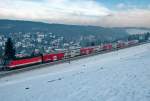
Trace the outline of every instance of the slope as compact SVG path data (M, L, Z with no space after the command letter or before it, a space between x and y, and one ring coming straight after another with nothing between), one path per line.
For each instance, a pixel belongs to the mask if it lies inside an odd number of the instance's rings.
M91 57L71 62L71 64L67 63L57 65L46 68L41 69L27 72L3 78L0 81L0 100L3 101L42 101L40 100L47 101L150 101L150 87L149 89L150 82L150 72L149 74L150 69L149 64L150 66L150 43L143 45L134 47L105 54Z

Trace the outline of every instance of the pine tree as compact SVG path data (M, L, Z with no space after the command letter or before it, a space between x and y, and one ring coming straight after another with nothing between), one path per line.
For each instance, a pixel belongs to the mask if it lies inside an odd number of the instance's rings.
M15 57L15 50L13 46L13 44L11 38L8 38L7 42L5 44L5 50L4 57L8 59L14 59Z
M145 40L148 40L150 36L150 33L148 31L145 35Z

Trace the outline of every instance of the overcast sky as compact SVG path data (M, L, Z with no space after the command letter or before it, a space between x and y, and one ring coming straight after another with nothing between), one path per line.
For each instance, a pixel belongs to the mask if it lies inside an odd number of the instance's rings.
M73 24L88 25L92 25L108 27L150 27L150 0L0 0L0 19L10 19L21 20L40 21L50 23L56 23Z

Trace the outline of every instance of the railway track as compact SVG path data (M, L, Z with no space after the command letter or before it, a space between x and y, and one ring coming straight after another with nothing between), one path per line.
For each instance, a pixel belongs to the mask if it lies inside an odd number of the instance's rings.
M30 66L23 68L16 69L14 70L4 71L0 70L0 78L2 78L8 76L9 76L20 73L25 72L36 69L41 68L46 68L46 67L62 63L68 62L68 64L71 60L72 61L88 57L100 54L104 54L107 53L112 52L123 49L133 47L144 44L148 43L150 42L142 42L144 43L140 43L133 46L130 46L122 48L109 50L105 51L101 51L99 52L93 53L86 55L79 56L71 58L61 60L53 62L47 63L36 65Z

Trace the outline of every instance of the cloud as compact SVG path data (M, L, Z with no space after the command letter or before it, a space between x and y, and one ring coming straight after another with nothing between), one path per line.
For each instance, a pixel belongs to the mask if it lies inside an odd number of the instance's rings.
M117 26L124 27L150 27L150 22L149 24L150 18L150 10L146 9L128 9L130 10L122 11L116 11L111 14L113 15L108 16L103 18L103 22L102 20L98 20L102 23L104 23L104 26L115 27L119 27Z
M44 20L53 22L57 22L61 21L62 23L65 22L71 23L75 22L80 23L80 21L86 23L89 18L94 19L97 17L101 16L105 16L109 14L109 10L107 8L92 0L81 0L83 1L78 0L74 1L70 0L44 0L44 2L31 2L34 0L28 1L30 0L15 0L12 2L11 0L7 0L1 4L0 5L0 17L3 18L9 18L22 19L29 20L27 19L36 20Z
M113 10L110 7L110 9L104 5L94 0L12 0L6 0L0 3L0 18L3 19L13 19L26 20L39 21L51 23L61 23L70 24L91 25L95 25L109 27L121 27L119 26L126 27L130 26L135 27L150 27L149 20L150 22L150 9L139 9L134 5L127 5L123 3L116 5L117 9Z

